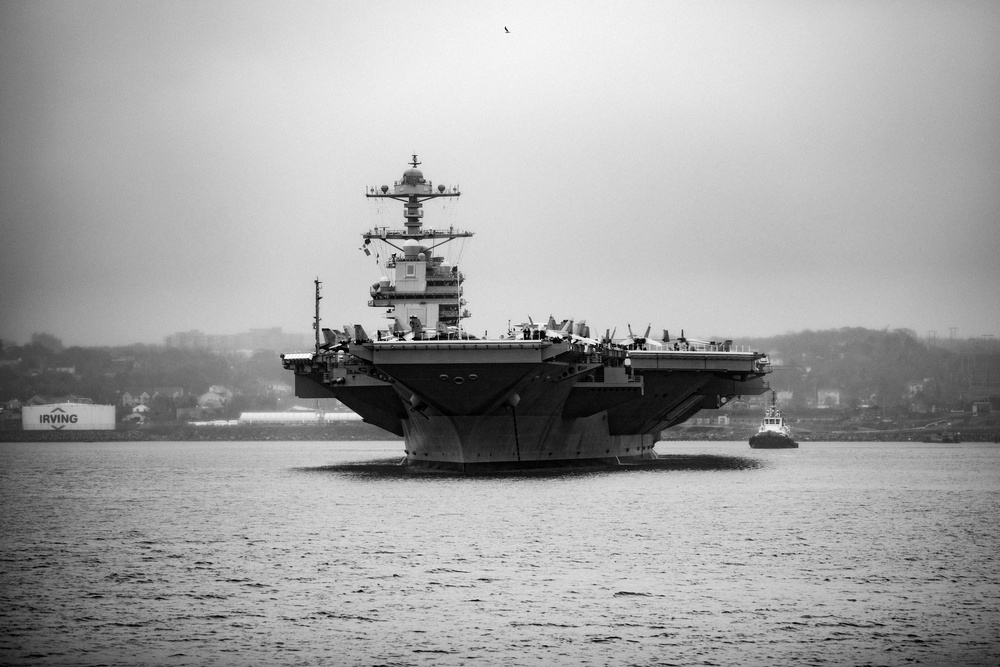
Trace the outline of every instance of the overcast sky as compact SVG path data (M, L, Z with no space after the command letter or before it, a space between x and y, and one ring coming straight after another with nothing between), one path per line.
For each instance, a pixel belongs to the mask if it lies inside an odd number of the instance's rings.
M559 2L244 2L3 0L0 11L0 338L23 343L43 331L80 346L156 342L176 331L232 333L264 327L310 332L314 277L324 282L323 324L383 324L383 312L365 306L379 267L359 250L361 232L376 225L403 223L400 205L378 206L364 198L365 188L398 180L415 151L427 179L462 188L460 200L425 205L427 226L454 225L476 233L457 258L466 277L470 332L494 336L528 316L585 319L594 328L684 329L689 336L735 338L847 326L903 328L966 337L1000 333L1000 2L986 1Z

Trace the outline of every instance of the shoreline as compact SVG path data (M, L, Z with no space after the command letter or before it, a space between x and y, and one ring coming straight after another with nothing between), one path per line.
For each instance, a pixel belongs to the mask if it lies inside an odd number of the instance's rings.
M161 425L140 429L105 431L53 431L0 430L0 442L100 442L225 441L402 441L401 437L362 421L320 426L219 426ZM960 430L926 431L903 430L793 433L796 442L909 442L938 441L942 436L954 437L961 442L1000 442L1000 431L993 428ZM724 429L708 427L689 427L661 432L659 442L700 441L747 441L757 430L743 429Z
M842 431L792 430L792 437L797 442L939 442L943 438L953 438L959 442L1000 442L1000 430L994 427L985 428L953 429L898 429L851 431ZM696 426L685 428L677 428L662 432L660 440L664 442L679 441L747 441L758 429L742 429Z
M0 431L0 442L106 442L221 441L380 441L403 440L397 436L373 425L360 422L345 423L322 426L221 426L160 425L142 429L114 430L39 431L7 430Z

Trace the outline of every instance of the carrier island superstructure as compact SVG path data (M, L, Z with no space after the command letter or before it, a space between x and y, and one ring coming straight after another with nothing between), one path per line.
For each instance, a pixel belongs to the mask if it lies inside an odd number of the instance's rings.
M458 188L434 185L424 178L415 155L410 166L393 186L369 187L366 196L402 201L405 220L402 228L377 227L363 234L363 250L375 241L395 251L384 258L384 278L371 286L369 306L387 309L388 324L369 335L362 326L347 325L341 330L323 329L312 352L282 354L284 368L294 371L296 396L306 398L336 398L368 422L402 438L406 464L466 471L588 464L623 464L657 457L653 449L661 430L680 424L702 409L717 409L734 396L764 393L769 364L764 354L735 347L731 341L692 341L681 337L671 341L666 331L660 341L631 335L626 339L592 338L585 323L524 324L495 339L476 339L463 331L461 321L469 315L462 297L463 274L442 256L441 246L472 235L453 227L438 229L423 226L423 201L460 196ZM315 326L319 333L319 283Z

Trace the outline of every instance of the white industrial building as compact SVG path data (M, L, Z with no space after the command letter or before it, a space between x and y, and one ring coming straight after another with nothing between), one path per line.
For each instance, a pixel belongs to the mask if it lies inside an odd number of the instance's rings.
M362 420L361 416L352 412L329 412L325 413L298 411L290 411L286 412L242 412L237 423L241 425L318 425L324 423L333 423Z
M115 406L109 405L98 405L78 403L59 403L54 404L23 406L21 410L22 414L22 430L115 430Z

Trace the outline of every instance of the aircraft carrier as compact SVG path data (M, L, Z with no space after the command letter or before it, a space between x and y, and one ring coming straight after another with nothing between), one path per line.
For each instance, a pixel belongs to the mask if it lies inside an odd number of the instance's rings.
M595 339L584 321L525 322L496 339L474 338L460 326L469 315L462 294L464 275L441 254L448 244L473 236L452 226L440 229L423 226L423 202L460 196L459 189L426 181L415 157L394 186L368 187L367 198L402 201L405 221L401 228L376 227L364 233L361 249L370 256L374 248L384 276L370 288L369 306L387 309L387 324L369 333L361 326L346 324L341 330L320 327L320 282L316 280L315 350L281 355L284 368L294 372L296 396L307 398L337 398L368 422L402 438L406 464L468 472L555 466L628 464L655 458L654 446L660 431L685 421L703 409L718 409L734 396L764 393L769 364L764 354L735 346L731 341L695 341L681 336L672 340L666 330L656 341L647 334L617 339L609 332Z

